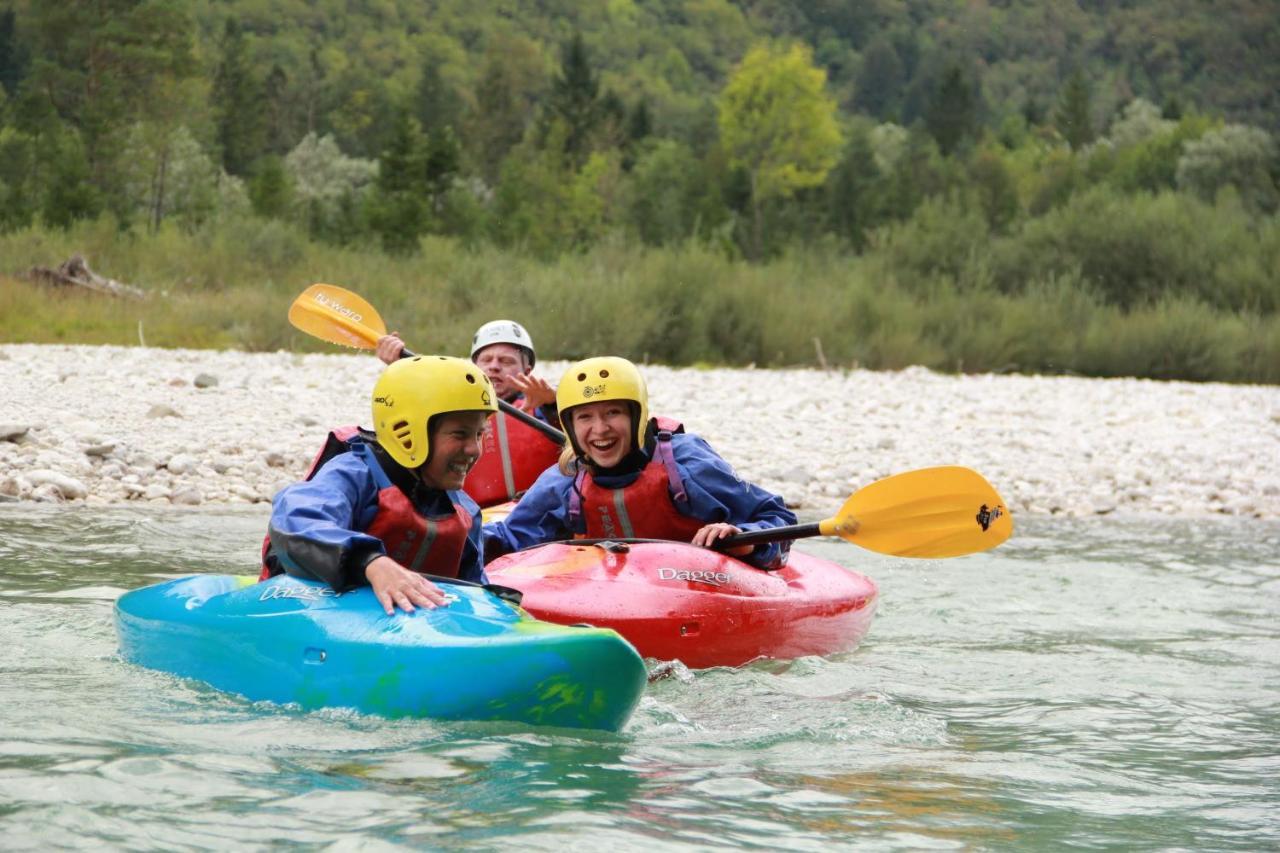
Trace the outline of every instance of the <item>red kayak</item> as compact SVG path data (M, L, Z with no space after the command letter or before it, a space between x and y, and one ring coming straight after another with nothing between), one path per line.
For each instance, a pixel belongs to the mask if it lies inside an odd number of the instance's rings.
M524 608L540 619L563 624L583 623L615 629L645 657L680 661L692 668L742 665L760 658L785 659L846 651L856 646L869 629L877 601L877 587L869 578L826 560L793 550L787 567L773 573L759 570L721 553L683 543L635 540L594 543L551 543L501 557L485 567L490 580L522 591Z

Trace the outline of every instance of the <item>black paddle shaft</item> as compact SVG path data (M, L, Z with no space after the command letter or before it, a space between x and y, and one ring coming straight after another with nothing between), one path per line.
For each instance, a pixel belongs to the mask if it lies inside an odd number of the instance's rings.
M545 436L557 444L564 445L565 437L561 431L512 405L504 400L499 399L498 404L501 410L539 431ZM401 352L400 357L405 359L417 355L405 347Z
M753 545L770 542L811 537L821 535L820 525L816 523L811 523L769 528L736 534L717 541L714 547L718 550L749 544Z

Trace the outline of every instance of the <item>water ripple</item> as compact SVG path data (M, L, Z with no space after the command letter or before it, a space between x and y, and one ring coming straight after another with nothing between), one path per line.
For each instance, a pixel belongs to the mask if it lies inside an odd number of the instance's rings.
M562 850L569 846L639 850L738 847L790 850L963 848L1264 849L1280 841L1280 624L1280 524L1027 520L1008 545L990 553L948 561L896 561L823 539L803 546L872 574L881 585L881 610L864 646L841 655L693 672L676 665L650 687L629 727L621 734L530 731L508 725L377 719L337 709L312 713L239 699L199 684L124 664L116 658L110 608L121 590L192 571L252 571L265 511L94 510L5 505L0 510L0 810L8 850L61 847L129 849L237 849L281 846Z

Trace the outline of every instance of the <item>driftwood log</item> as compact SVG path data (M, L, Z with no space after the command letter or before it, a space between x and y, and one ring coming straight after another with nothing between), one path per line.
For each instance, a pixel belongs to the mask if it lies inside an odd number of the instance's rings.
M31 268L26 277L30 280L52 285L81 287L115 296L139 299L145 299L146 293L142 289L103 277L92 271L82 255L76 254L54 269L36 266Z

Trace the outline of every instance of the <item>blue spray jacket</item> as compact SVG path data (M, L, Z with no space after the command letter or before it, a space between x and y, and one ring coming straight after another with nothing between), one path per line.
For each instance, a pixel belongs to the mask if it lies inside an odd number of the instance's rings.
M359 453L344 452L327 461L310 480L289 485L275 496L270 524L271 546L288 574L323 580L339 591L367 584L363 571L370 561L386 553L382 541L363 532L371 525L378 511L379 482ZM422 515L439 516L452 512L455 505L460 505L471 515L472 523L460 562L458 578L479 583L487 583L482 564L480 511L478 505L462 491L443 491L420 486L409 495L416 510Z
M687 504L676 503L678 511L705 523L726 522L748 531L795 524L797 520L781 497L740 479L730 464L717 454L706 441L693 434L678 433L671 436L671 445L688 500ZM483 525L485 556L487 561L510 552L550 541L567 539L583 531L570 529L569 504L574 478L553 466L544 471L504 520ZM744 560L761 568L776 569L784 565L790 542L760 544ZM607 488L624 488L639 478L639 471L614 477L596 476L596 483ZM651 455L647 465L662 464Z

